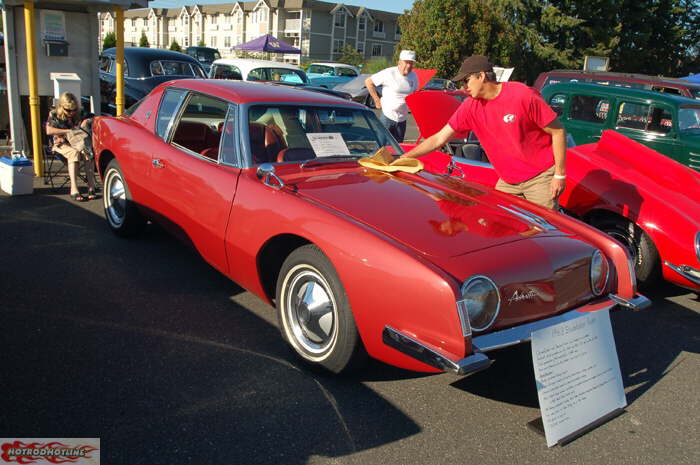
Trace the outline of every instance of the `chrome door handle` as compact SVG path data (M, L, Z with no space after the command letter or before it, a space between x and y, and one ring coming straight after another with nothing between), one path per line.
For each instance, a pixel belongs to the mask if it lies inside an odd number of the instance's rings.
M164 168L165 166L161 161L160 159L152 159L152 165L156 168Z

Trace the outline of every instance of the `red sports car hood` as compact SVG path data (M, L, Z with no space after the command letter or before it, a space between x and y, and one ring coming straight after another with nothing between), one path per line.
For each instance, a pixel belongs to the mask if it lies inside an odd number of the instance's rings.
M534 223L503 208L510 207L489 188L479 185L422 172L417 175L405 174L391 175L370 169L358 167L350 170L326 169L306 170L285 178L285 182L295 185L299 195L320 203L373 228L422 253L438 257L450 257L530 237L556 234L561 235L559 231L545 230Z

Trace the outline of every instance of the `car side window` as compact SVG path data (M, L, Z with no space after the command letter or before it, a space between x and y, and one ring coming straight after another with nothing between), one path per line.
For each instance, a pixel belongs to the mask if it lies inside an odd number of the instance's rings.
M164 73L160 61L154 61L150 63L150 71L152 76L163 75Z
M653 86L652 89L659 92L672 94L676 95L680 95L681 93L679 89L671 87L659 86Z
M566 101L566 94L555 94L550 98L548 103L552 109L556 112L558 116L562 116L564 108Z
M238 80L242 80L242 74L236 66L219 64L220 65L214 65L212 74L212 78L217 79Z
M652 105L648 118L648 124L646 129L651 132L663 134L667 134L672 131L673 123L673 118L671 113L667 109Z
M109 57L105 56L103 56L99 58L99 67L100 71L107 73L110 73L111 69L112 61Z
M235 165L239 164L237 156L236 125L238 107L232 104L229 104L225 121L220 131L221 135L220 154L220 160L225 163Z
M609 108L609 101L602 97L583 95L575 95L572 96L569 114L570 119L575 120L600 124L604 123L607 117Z
M337 68L337 75L340 76L356 77L357 73L352 69L348 68Z
M229 104L225 101L197 93L192 93L186 103L183 111L173 130L172 144L198 154L203 157L215 161L219 161L219 149L222 131L226 120Z
M631 102L622 102L619 107L617 116L616 125L617 128L624 128L641 130L645 130L647 126L649 113L651 106L646 104L642 104Z
M270 79L266 76L266 71L268 71L264 68L258 68L251 70L248 74L247 80L252 81L262 80L266 80Z
M167 141L168 130L175 115L186 93L184 90L174 89L167 89L164 94L160 103L156 125L156 134L163 139Z

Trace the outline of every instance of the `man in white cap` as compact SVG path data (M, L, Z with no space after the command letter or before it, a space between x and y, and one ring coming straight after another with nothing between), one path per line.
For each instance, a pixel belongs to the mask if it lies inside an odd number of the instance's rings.
M398 142L403 142L406 128L406 121L408 114L408 108L405 101L406 97L418 89L418 78L413 69L416 59L415 51L401 50L397 66L388 68L372 75L365 80L365 84L374 102L377 109L381 109L382 113L380 120ZM382 86L382 95L380 99L376 86Z

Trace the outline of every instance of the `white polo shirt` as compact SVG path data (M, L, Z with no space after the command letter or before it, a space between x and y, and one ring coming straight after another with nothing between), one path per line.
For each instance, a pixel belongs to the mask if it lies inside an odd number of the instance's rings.
M408 108L405 101L406 97L417 90L418 86L418 78L415 72L410 72L407 76L403 76L399 71L397 65L383 70L372 75L371 78L375 86L383 86L382 91L381 104L383 114L388 118L394 121L401 122L406 120L408 115Z

